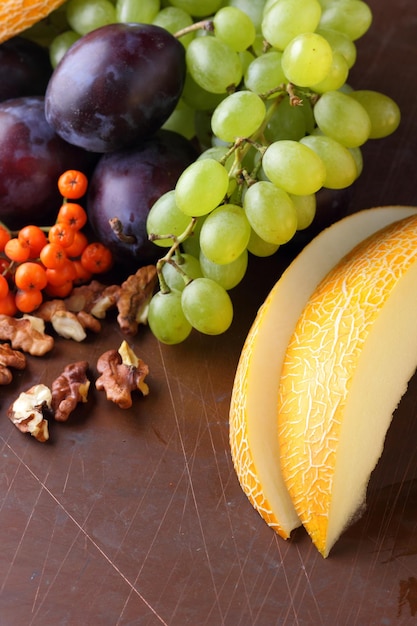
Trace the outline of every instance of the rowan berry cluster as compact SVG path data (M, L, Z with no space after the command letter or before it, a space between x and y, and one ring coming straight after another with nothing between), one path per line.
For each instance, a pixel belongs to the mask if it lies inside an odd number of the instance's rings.
M109 270L113 261L111 251L100 242L90 242L82 229L87 224L87 213L80 203L74 202L86 194L88 179L83 173L76 170L68 170L58 178L58 188L63 200L54 224L48 228L35 225L28 225L15 232L10 231L6 225L0 223L0 314L13 315L19 313L29 313L37 309L46 297L63 298L70 294L75 284L79 284L90 281L92 276Z

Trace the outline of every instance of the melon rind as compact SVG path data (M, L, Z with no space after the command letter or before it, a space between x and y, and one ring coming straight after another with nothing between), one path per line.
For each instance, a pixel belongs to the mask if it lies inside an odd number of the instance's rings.
M341 534L364 508L368 482L382 452L386 434L394 412L417 365L417 214L388 226L364 241L347 255L325 276L309 299L297 323L287 348L281 372L277 411L282 469L285 482L301 520L321 554L326 557Z
M277 403L280 373L286 349L300 314L317 285L339 260L361 241L386 225L416 213L417 207L385 206L361 211L342 219L323 231L311 241L286 269L269 294L259 311L245 341L238 364L232 391L229 420L230 424L230 444L233 463L240 485L253 506L267 523L282 537L287 539L293 530L301 524L285 484L280 467L280 451L278 439L277 412Z
M54 10L63 4L66 0L1 0L0 5L0 43L7 40L29 28L47 16Z

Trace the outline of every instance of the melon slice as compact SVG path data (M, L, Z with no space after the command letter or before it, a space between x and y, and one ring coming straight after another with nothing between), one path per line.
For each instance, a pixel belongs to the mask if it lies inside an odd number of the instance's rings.
M281 276L259 311L243 346L234 381L230 410L230 443L232 459L239 482L250 502L268 524L283 538L288 538L292 530L302 524L284 482L280 466L280 454L277 421L277 403L280 373L286 349L299 317L307 301L319 282L344 255L363 239L385 225L417 212L417 208L389 206L362 211L341 220L322 232L306 246Z
M1 0L0 5L0 43L18 34L32 26L48 15L54 10L63 4L65 0Z
M326 557L345 528L360 514L366 500L366 490L371 473L379 459L393 414L417 365L417 214L385 227L358 245L329 272L310 296L298 320L287 347L282 366L278 396L278 424L281 467L285 483L299 517L321 554Z

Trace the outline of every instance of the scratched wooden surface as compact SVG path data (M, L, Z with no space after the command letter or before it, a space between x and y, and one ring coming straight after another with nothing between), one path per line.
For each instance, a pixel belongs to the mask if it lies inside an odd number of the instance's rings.
M6 408L20 390L40 381L50 383L68 361L87 357L94 371L96 359L107 348L118 347L123 337L110 319L99 339L92 337L80 345L60 340L49 359L30 359L28 370L16 374L12 386L0 390L0 531L0 626L91 625L184 626L385 625L417 623L417 377L412 380L388 433L387 445L369 486L368 507L362 518L344 534L326 561L321 558L301 529L287 543L277 537L252 508L238 485L231 462L228 444L228 408L233 377L241 347L256 310L292 254L289 248L270 260L254 263L246 280L235 292L236 314L232 329L219 339L195 336L178 348L161 347L144 328L133 345L150 367L150 396L136 400L133 411L119 411L96 392L71 422L51 427L51 442L43 445L18 432L5 417ZM369 143L364 150L365 168L350 197L349 212L382 204L417 204L415 170L417 139L417 5L414 0L370 0L375 22L359 44L359 59L350 81L353 86L378 89L395 98L404 112L401 127L392 138Z

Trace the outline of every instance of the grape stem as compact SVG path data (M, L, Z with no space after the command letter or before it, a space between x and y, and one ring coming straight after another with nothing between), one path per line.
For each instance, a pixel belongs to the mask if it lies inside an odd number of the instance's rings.
M267 111L264 121L262 125L255 134L248 138L237 138L228 151L224 155L220 161L223 166L229 157L234 153L235 157L234 161L229 171L229 180L235 178L245 182L249 185L249 176L251 183L254 182L254 177L242 169L242 161L251 147L255 147L260 153L262 157L266 149L266 143L263 139L264 130L278 105L285 96L282 86L278 88L282 94L272 101L271 105ZM261 166L261 158L255 167L254 172L255 174Z
M264 93L258 95L264 100L268 100L271 95L278 94L271 102L261 127L257 130L255 134L248 138L238 137L219 162L224 165L229 157L234 153L235 157L234 161L229 171L229 180L236 178L241 187L243 182L249 186L255 182L257 173L261 166L262 157L267 147L267 143L264 138L264 131L268 123L274 114L277 107L285 97L289 97L291 106L302 106L303 98L294 92L294 85L289 84L282 84ZM242 168L242 161L251 147L255 147L261 153L261 158L250 174ZM306 96L311 98L310 94Z
M176 236L172 234L162 235L158 235L150 233L148 238L151 241L166 239L170 239L174 242L166 254L157 261L156 267L159 283L160 291L165 294L169 293L171 290L165 280L162 270L165 263L171 264L176 270L180 272L187 284L192 280L180 267L182 260L180 246L187 238L193 235L197 219L196 217L192 217L190 222L185 230L180 235ZM174 255L176 256L176 260L173 259Z
M213 20L209 20L205 19L194 23L174 33L174 37L178 39L190 33L194 32L198 30L205 30L209 32L214 32L214 24Z
M290 101L291 106L298 106L302 105L303 101L303 99L294 92L294 86L291 82L286 85L286 90L288 94Z
M262 158L268 146L264 133L266 127L279 104L287 96L292 106L302 106L303 98L295 93L294 86L290 83L280 85L260 95L262 99L267 100L273 95L277 94L271 101L261 127L250 137L241 137L237 138L219 161L224 166L229 158L234 154L234 159L229 171L229 180L235 179L238 184L238 195L234 201L240 204L244 185L249 187L256 182L258 173L262 163ZM197 218L192 218L190 223L181 235L177 236L170 234L165 235L149 234L149 240L153 241L165 239L171 239L173 243L166 255L157 261L156 267L159 283L160 291L165 294L171 291L163 275L163 267L165 263L169 263L179 271L187 284L192 281L181 268L181 259L180 244L193 234ZM178 38L196 30L202 29L210 31L215 30L212 20L202 20L177 32L174 36ZM260 153L260 158L250 173L242 165L244 158L252 146ZM121 223L115 218L110 221L113 229L119 237L123 236ZM172 259L175 253L176 260ZM311 94L305 94L311 98Z

